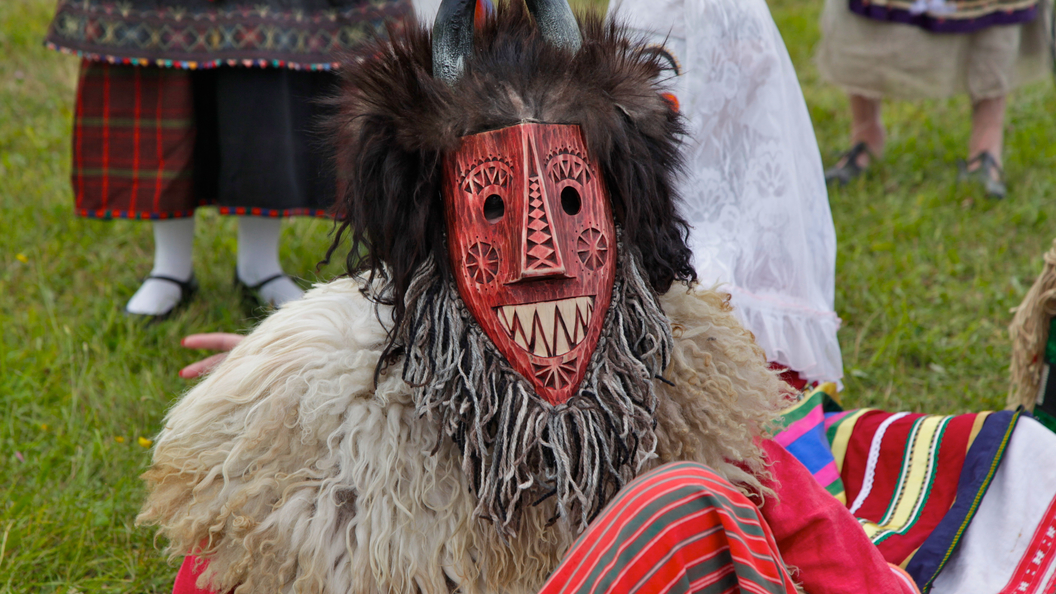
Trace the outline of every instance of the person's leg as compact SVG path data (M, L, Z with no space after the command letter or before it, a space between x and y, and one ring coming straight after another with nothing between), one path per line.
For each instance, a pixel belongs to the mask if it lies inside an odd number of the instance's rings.
M851 142L852 146L864 141L872 155L878 157L882 155L886 139L886 132L883 125L881 114L881 100L851 94L849 98L852 117ZM859 166L865 167L869 164L869 154L863 154L859 159Z
M542 589L543 594L590 592L601 594L613 592L726 592L737 588L747 592L794 593L796 589L782 561L772 534L757 507L736 488L703 465L683 462L666 465L629 483L594 521L573 547Z
M1006 96L979 100L974 102L972 108L972 129L969 141L969 172L976 169L981 165L977 157L985 152L990 154L1000 167L1002 163L1003 133L1004 118L1006 106Z
M972 114L972 130L969 142L969 158L960 173L959 179L972 179L982 185L988 197L1000 199L1007 195L1007 189L1003 181L1002 162L1003 130L1006 98L1002 96L973 101Z
M850 93L849 100L852 118L851 135L851 149L840 158L834 166L825 172L826 181L837 181L847 183L869 166L873 158L879 158L882 154L886 138L886 134L881 117L881 101ZM865 150L857 148L864 142ZM853 157L854 163L848 163Z
M281 227L281 218L271 218L243 216L238 218L238 240L237 273L240 281L250 287L255 287L263 300L276 307L302 296L303 292L290 278L284 275L279 258L279 243Z
M163 277L183 282L189 281L192 276L192 253L194 234L194 217L154 221L153 226L155 241L155 258L150 277ZM154 316L169 313L179 302L182 294L180 286L167 280L148 278L126 305L126 311L133 314Z

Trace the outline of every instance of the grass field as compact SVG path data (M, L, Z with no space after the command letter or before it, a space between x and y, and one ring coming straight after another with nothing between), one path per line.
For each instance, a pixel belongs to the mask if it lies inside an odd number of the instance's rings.
M195 264L203 295L174 320L146 327L123 316L120 308L150 268L152 245L149 225L126 222L104 223L73 218L68 183L68 140L77 60L46 51L41 44L54 0L5 0L0 3L0 378L0 592L168 592L176 570L158 554L149 531L132 526L143 492L137 477L149 461L149 438L158 431L165 410L189 385L176 377L177 368L199 356L179 348L177 339L191 332L248 329L230 285L235 246L234 224L207 211L198 215ZM1006 331L1010 315L1040 268L1041 254L1056 234L1056 221L1049 217L1056 178L1053 168L1056 94L1048 80L1017 92L1010 105L1005 168L1011 196L1001 203L974 198L968 189L955 187L955 160L963 156L968 134L966 100L884 104L890 133L886 157L869 177L830 195L839 241L836 307L844 322L840 335L846 370L846 404L943 413L1003 407L1010 349ZM847 101L838 90L821 84L811 61L821 0L773 0L770 5L797 67L826 162L846 146ZM334 275L336 267L314 270L327 245L328 223L300 220L284 228L284 263L288 272L312 279Z

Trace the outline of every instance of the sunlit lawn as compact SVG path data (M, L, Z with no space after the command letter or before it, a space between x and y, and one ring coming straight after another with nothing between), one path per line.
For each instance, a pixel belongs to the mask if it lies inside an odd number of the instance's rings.
M198 215L195 264L202 296L172 321L146 326L124 317L120 308L150 268L152 245L149 225L118 221L107 223L74 218L68 184L68 138L77 60L46 51L41 44L53 0L2 0L0 8L0 272L0 592L169 592L175 570L158 554L149 531L132 526L144 492L137 478L149 459L149 444L167 407L188 385L176 377L177 369L197 356L178 347L178 338L192 332L250 328L230 287L235 248L234 223L205 211ZM944 413L1003 406L1007 383L1009 309L1017 304L1039 268L1041 254L1056 234L1049 212L1056 175L1053 170L1056 97L1048 80L1017 93L1010 105L1006 170L1012 196L1004 202L983 201L955 184L955 159L962 157L968 134L966 100L887 104L889 143L886 158L868 178L830 194L839 240L837 310L845 322L840 335L847 373L846 404ZM779 0L770 4L795 61L826 161L844 148L848 116L844 95L819 81L811 60L821 0ZM328 244L329 223L301 219L285 227L283 261L288 271L309 279L330 277L338 268L314 269Z

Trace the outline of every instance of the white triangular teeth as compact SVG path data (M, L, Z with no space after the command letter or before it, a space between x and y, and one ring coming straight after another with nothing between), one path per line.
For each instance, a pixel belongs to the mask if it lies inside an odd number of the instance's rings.
M576 298L520 305L503 306L496 309L496 314L502 327L510 338L523 349L538 357L553 357L562 355L573 349L584 339L592 317L595 297L586 296Z

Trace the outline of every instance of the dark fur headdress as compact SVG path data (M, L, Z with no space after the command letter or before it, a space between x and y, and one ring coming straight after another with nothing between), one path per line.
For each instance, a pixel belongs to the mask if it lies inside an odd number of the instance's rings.
M344 69L344 85L335 122L341 227L327 257L335 251L348 231L352 243L346 262L349 274L367 273L384 277L386 292L373 297L394 306L394 322L399 328L405 312L402 298L416 270L434 253L442 274L448 276L440 189L442 154L458 148L460 137L529 121L580 125L588 147L603 171L617 225L622 227L624 245L637 250L651 286L659 293L666 292L674 281L695 279L687 244L688 224L676 211L673 181L681 162L677 143L683 130L680 118L657 89L661 68L654 53L614 24L605 24L597 14L579 18L583 46L576 52L545 41L521 0L503 3L475 28L472 51L466 58L461 76L452 86L434 76L431 32L412 17L390 28L389 39L373 43L364 55Z

